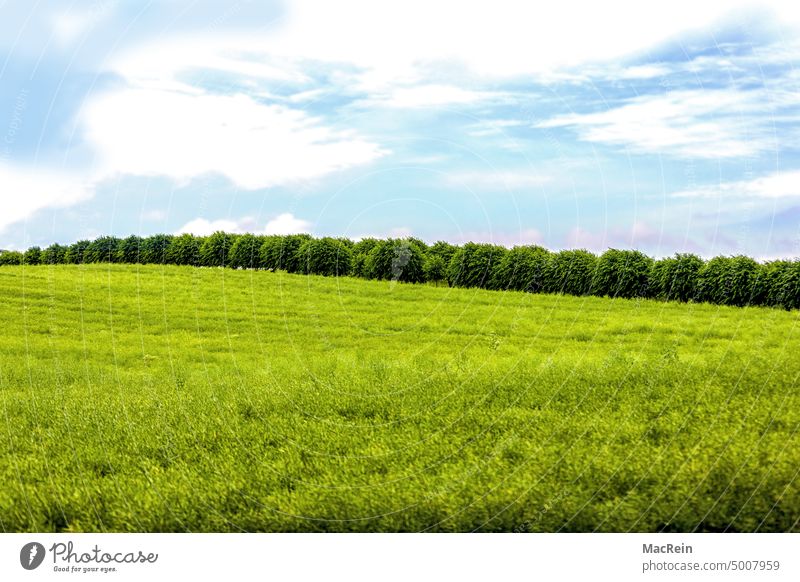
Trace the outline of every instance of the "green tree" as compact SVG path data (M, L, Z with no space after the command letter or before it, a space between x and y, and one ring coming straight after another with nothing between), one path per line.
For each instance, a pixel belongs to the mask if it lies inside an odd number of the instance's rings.
M733 258L730 264L729 278L730 292L728 299L730 305L744 306L754 304L754 294L760 268L759 263L750 257L740 255Z
M693 254L678 253L673 257L665 258L654 262L650 274L650 288L652 296L670 300L676 300L685 302L695 298L698 274L704 263L702 259Z
M535 293L543 292L544 288L547 267L551 252L539 246L517 246L503 255L490 285L492 289L525 291Z
M86 250L90 244L90 241L86 240L81 240L69 245L69 246L65 254L65 262L69 264L81 264L85 262L85 257L84 257Z
M800 308L800 261L796 260L781 274L780 285L780 295L783 306L787 309L796 309Z
M551 254L546 268L544 290L548 293L563 293L567 295L573 295L580 296L589 294L597 265L597 256L584 249L562 250L560 252Z
M143 264L165 264L167 261L166 253L173 239L173 235L161 234L156 234L145 238L142 242L140 258Z
M758 292L757 282L759 267L758 263L749 257L739 255L734 257L716 257L707 262L699 272L697 282L697 300L724 305L743 306L751 304L754 294Z
M340 241L342 244L351 250L351 254L355 245L354 241L346 237L336 237L336 240Z
M264 241L261 246L259 252L262 268L273 270L284 270L290 273L299 273L304 272L305 267L299 253L300 247L306 242L312 240L310 235L304 234L297 234L295 235L274 235L265 237Z
M229 266L235 268L251 268L255 269L260 268L262 264L260 254L260 249L264 242L264 238L248 233L240 236L234 241L230 249L229 258Z
M189 233L185 233L173 238L166 250L166 260L169 264L198 266L200 263L200 248L201 242L193 235Z
M777 261L769 262L759 266L759 271L753 285L753 304L772 306L783 306L785 289L783 282L787 272L792 268L792 261Z
M87 248L84 255L84 261L94 263L102 262L107 263L117 262L119 246L121 241L117 237L109 236L104 236L98 238L90 243Z
M416 283L423 282L425 278L423 267L425 258L425 251L422 243L416 239L390 239L380 242L373 247L366 258L365 271L368 278L383 280L389 280Z
M117 253L117 262L129 264L135 264L141 262L141 254L143 246L143 239L140 237L135 235L131 235L120 241Z
M578 296L587 295L591 289L591 285L597 265L597 257L588 251L583 249L563 250L550 256L546 267L544 290L551 293L560 293Z
M609 249L599 257L592 281L591 290L592 295L628 298L648 296L649 275L652 267L653 259L638 251L628 250Z
M200 263L204 266L228 266L229 254L231 248L235 240L235 235L229 234L221 231L217 231L208 237L200 247Z
M477 287L488 288L493 280L504 255L509 251L505 248L495 245L469 242L457 250L453 255L447 269L447 277L449 285L460 287Z
M68 247L55 243L43 250L42 253L42 263L51 265L58 264L65 264L65 258Z
M26 250L23 256L23 263L27 265L38 265L42 262L41 258L42 252L40 247L36 246L33 246Z
M4 251L6 250L0 252L0 266L6 266L21 265L24 258L22 252L12 251Z
M425 279L426 281L433 282L437 284L442 281L446 280L447 274L447 266L444 260L441 256L432 254L427 256L424 263L423 268Z
M337 239L326 237L324 238L308 240L301 245L298 254L305 274L312 274L328 276L344 276L350 273L351 267L352 253L349 247Z
M428 247L427 252L428 256L437 256L441 258L446 266L449 264L453 256L458 249L458 247L444 241L439 241Z
M351 275L358 277L367 277L366 266L368 256L374 247L378 245L380 241L375 238L367 237L369 238L364 238L355 243L352 248L352 256Z

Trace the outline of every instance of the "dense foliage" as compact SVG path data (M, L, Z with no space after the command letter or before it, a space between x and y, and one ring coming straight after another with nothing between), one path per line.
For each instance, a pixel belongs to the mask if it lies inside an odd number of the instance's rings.
M121 241L118 247L118 262L129 264L133 264L141 262L140 260L142 248L142 238L135 235L131 235Z
M229 254L229 266L233 268L260 268L261 264L260 253L260 248L263 243L263 237L256 236L251 234L244 234L235 239L231 246Z
M650 275L650 283L649 288L652 296L670 300L688 301L694 298L697 276L704 263L697 255L679 253L672 257L665 258L654 263Z
M426 256L424 244L420 241L404 239L389 239L375 244L367 256L364 267L364 274L367 278L398 281L413 283L425 282L424 264Z
M649 289L649 276L652 266L653 260L639 251L610 249L599 257L590 288L593 295L626 298L647 297Z
M56 243L49 246L42 253L42 264L65 264L67 247L61 245ZM123 261L134 263L137 261Z
M553 252L539 246L520 246L509 249L496 245L470 242L459 246L440 241L429 246L417 238L388 239L364 238L354 242L345 238L314 238L307 234L277 235L233 234L217 232L207 237L158 234L147 237L132 236L122 239L111 236L79 241L67 246L54 244L43 250L35 246L23 251L0 251L0 265L41 265L93 263L166 264L249 269L281 270L290 273L348 276L408 283L446 284L456 287L628 298L648 298L686 302L691 301L734 306L770 306L791 309L800 308L800 261L773 261L762 264L746 256L716 257L706 261L696 255L682 253L656 260L638 251L611 249L598 256L582 249Z
M203 241L189 234L183 234L174 238L170 243L165 252L168 263L178 265L193 265L195 266L200 264L200 247Z
M563 250L558 253L551 255L548 267L545 291L553 293L561 293L570 295L581 296L588 294L597 264L597 257L586 250Z
M163 264L167 262L168 256L167 252L174 238L172 235L158 234L146 238L142 241L141 258L141 262L145 264Z
M326 237L319 239L307 239L298 250L303 274L330 276L344 276L350 273L352 258L352 252L348 245L337 239Z
M292 273L299 273L303 271L299 250L303 243L312 239L309 235L301 234L296 235L279 236L275 235L266 237L260 248L259 252L262 268L270 270L282 270Z
M503 256L509 251L501 246L468 242L455 252L452 257L448 266L447 278L450 285L460 287L473 287L492 288L493 283L497 280L496 275L499 271Z
M545 277L550 255L549 251L539 246L518 246L503 254L496 269L493 274L493 280L490 285L493 289L524 291L538 293L543 291L545 284Z

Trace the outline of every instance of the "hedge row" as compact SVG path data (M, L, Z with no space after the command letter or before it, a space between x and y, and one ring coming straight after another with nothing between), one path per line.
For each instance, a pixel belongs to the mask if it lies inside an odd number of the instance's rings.
M96 262L187 265L280 270L294 273L357 277L414 283L446 281L450 286L629 298L644 297L683 301L695 301L738 306L754 305L775 306L791 309L800 308L800 261L775 261L762 264L746 256L716 257L706 262L693 254L677 254L673 257L655 260L638 251L610 249L598 257L584 249L553 252L538 246L519 246L512 249L489 244L467 243L459 247L440 241L430 246L415 238L381 240L369 238L355 242L342 238L313 238L307 235L264 236L218 232L205 238L187 234L176 236L160 234L144 238L133 236L123 239L107 236L66 246L54 244L44 250L34 246L23 253L10 251L0 252L0 265L78 264Z

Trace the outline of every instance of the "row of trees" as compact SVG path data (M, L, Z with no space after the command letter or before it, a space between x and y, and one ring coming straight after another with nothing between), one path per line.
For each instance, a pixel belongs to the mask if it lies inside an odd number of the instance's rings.
M308 235L264 236L218 232L206 237L160 234L144 238L133 236L123 239L107 236L66 246L55 244L43 249L32 247L23 253L7 251L0 253L0 265L78 264L99 262L184 265L279 270L295 273L331 276L349 276L414 283L445 282L451 286L547 293L559 293L630 298L645 297L740 306L751 305L779 306L788 309L800 308L800 261L775 261L762 264L746 256L718 257L705 261L693 254L677 254L673 257L655 260L638 251L610 249L598 257L584 249L553 252L538 246L519 246L512 249L490 244L467 243L459 247L440 241L430 246L415 238L378 240L370 237L356 242L343 238L314 238Z

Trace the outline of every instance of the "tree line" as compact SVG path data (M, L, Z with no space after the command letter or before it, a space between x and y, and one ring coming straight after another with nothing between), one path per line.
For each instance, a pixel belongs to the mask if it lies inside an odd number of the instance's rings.
M307 234L266 236L218 232L206 237L158 234L148 237L130 236L123 239L107 236L66 245L54 244L44 249L34 246L24 252L0 251L0 265L44 265L98 263L165 264L256 269L328 276L347 276L412 283L432 283L460 287L629 298L654 298L668 300L704 302L736 306L760 305L791 309L800 308L800 261L781 260L760 263L747 256L719 256L706 261L694 254L678 253L672 257L656 260L636 250L610 249L598 256L585 250L550 251L540 246L518 246L511 249L496 245L470 242L459 246L440 241L430 246L416 238L390 239L365 238L355 242L345 238L315 238Z

